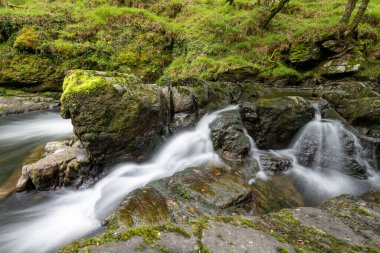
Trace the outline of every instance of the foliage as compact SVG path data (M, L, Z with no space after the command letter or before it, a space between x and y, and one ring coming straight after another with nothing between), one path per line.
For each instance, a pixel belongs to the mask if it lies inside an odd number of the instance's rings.
M53 0L48 2L40 0L10 0L11 4L19 7L11 8L0 8L0 64L3 76L12 76L10 67L18 59L33 55L38 58L48 59L55 64L57 71L54 75L61 81L66 70L79 68L112 71L131 71L146 81L169 80L193 76L201 78L215 78L224 73L244 68L257 69L262 77L300 76L304 75L285 66L282 62L284 53L292 42L296 40L314 41L328 33L334 32L344 12L346 0L292 0L278 13L265 30L260 29L259 20L262 16L262 10L254 0L235 0L233 6L224 0L189 0L185 1L173 0L144 1L134 0ZM380 31L380 0L372 0L363 19L364 23L359 26L359 35L364 44L363 49L365 56L370 55L379 47ZM24 65L22 74L26 79L36 66ZM377 74L380 64L377 59L370 64ZM43 73L40 78L36 81L43 82Z

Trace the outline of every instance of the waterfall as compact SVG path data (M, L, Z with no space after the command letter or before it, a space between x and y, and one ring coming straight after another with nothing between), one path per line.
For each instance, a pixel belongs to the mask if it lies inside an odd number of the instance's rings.
M97 183L94 187L80 191L65 191L50 201L16 213L17 221L0 228L0 252L51 252L60 246L73 240L90 234L100 228L102 223L118 205L123 198L130 192L155 180L168 177L191 166L197 166L210 161L220 161L214 150L210 136L209 124L222 112L238 109L238 106L230 106L203 117L197 125L194 130L181 133L175 136L165 145L161 149L151 161L143 164L126 163L118 166L108 175Z
M363 150L364 150L357 136L343 125L339 120L323 119L320 110L320 105L316 103L314 119L304 126L295 137L291 143L290 148L282 150L270 150L269 152L279 157L285 158L293 160L292 166L288 171L283 174L292 180L304 197L307 204L316 205L327 198L344 194L350 194L357 195L374 188L380 188L380 179L379 174L366 160ZM270 179L271 173L261 170L251 182L254 183L257 177L264 180ZM258 150L255 145L250 155L260 163L260 155L264 151ZM354 173L355 171L359 173L358 177L368 175L364 180L354 177L349 173ZM364 175L359 175L361 171Z

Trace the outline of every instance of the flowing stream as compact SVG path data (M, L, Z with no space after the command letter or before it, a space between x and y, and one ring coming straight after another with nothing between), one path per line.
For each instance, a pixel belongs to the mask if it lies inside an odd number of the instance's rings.
M46 111L44 112L34 112L23 114L4 117L0 117L0 187L10 178L15 171L17 169L21 168L23 160L27 157L34 148L49 141L56 140L73 136L73 128L69 120L62 119L58 112L50 111ZM0 189L0 195L5 193Z
M230 110L237 110L239 106L230 106L226 108L204 116L193 130L182 132L172 137L151 160L143 164L127 163L116 166L110 173L91 188L78 191L62 190L31 195L24 194L25 203L21 205L13 204L21 201L14 201L17 195L9 199L3 207L0 201L0 215L3 220L0 224L0 252L52 252L70 241L95 233L101 229L101 224L118 205L123 198L130 192L155 180L171 176L177 172L193 166L197 166L209 161L221 161L214 151L210 135L209 124L216 118L219 113ZM318 107L316 107L316 117L305 126L295 138L290 148L285 150L269 151L278 156L293 159L293 167L282 175L292 180L305 198L310 198L309 204L318 203L328 197L346 193L358 194L374 187L380 187L378 174L364 158L363 153L363 148L355 135L348 130L338 121L322 119ZM364 181L344 174L344 164L349 156L367 170L370 177ZM25 132L25 136L13 136L13 138L21 139L42 132L47 132L56 128L51 126L35 131ZM252 138L250 138L252 146L251 155L258 160L262 151L258 150ZM261 170L252 182L260 178L264 180L270 180L271 174ZM34 121L14 125L22 128L30 128ZM32 202L27 209L31 196L37 199L37 204ZM10 138L2 134L4 128L0 128L0 138ZM349 151L345 146L348 142L352 144ZM11 122L7 129L13 128ZM58 125L56 133L61 132Z
M231 106L203 117L197 125L194 130L181 133L173 137L157 154L151 161L141 165L132 163L120 164L108 175L97 183L94 187L80 191L62 191L49 200L25 210L13 213L10 218L11 224L3 225L0 229L0 252L49 252L68 242L91 233L100 228L102 222L128 193L147 184L152 181L170 176L190 166L196 166L212 160L218 161L219 157L215 154L210 136L209 124L217 117L218 113L229 110L236 110L238 106Z

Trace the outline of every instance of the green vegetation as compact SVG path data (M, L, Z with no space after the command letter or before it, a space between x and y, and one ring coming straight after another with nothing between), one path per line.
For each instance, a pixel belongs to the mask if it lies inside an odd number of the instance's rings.
M299 41L312 42L337 30L345 8L346 0L312 1L292 0L274 18L264 30L259 27L263 13L254 0L236 0L232 6L226 0L193 0L189 1L169 0L148 1L86 0L53 0L48 2L40 0L10 0L10 8L0 7L0 83L37 84L58 88L66 71L76 68L125 72L131 71L147 82L171 80L181 78L194 77L214 79L226 73L246 72L266 78L305 77L316 75L312 73L301 73L283 63L284 54L292 42ZM358 38L362 45L362 54L368 61L359 76L380 76L379 44L380 34L380 0L371 0L359 29Z

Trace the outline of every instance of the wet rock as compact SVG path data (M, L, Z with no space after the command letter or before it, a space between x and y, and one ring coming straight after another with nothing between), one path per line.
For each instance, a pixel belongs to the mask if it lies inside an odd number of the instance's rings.
M122 202L118 211L118 216L120 221L124 226L128 227L132 227L146 225L157 225L166 223L170 220L170 216L168 208L166 204L166 200L156 191L152 188L141 188L129 194Z
M179 173L175 174L170 181L169 186L174 192L184 198L193 200L206 206L211 210L222 210L232 206L235 206L251 197L251 191L249 186L241 176L233 171L227 166L212 164L206 164L208 165L197 168L191 168Z
M315 70L320 74L323 76L330 76L328 77L335 76L341 76L355 73L359 70L363 60L362 58L352 54L346 54L342 56L341 57L327 60L320 63Z
M298 97L286 97L267 99L262 98L249 103L243 103L240 111L243 122L247 129L249 134L255 141L259 148L264 149L280 149L288 147L291 141L300 128L302 127L314 117L314 109L311 103L307 102L304 98Z
M244 131L244 127L241 120L239 112L237 111L232 111L224 112L218 115L216 119L210 124L211 136L215 150L219 153L226 158L234 159L238 158L242 158L248 155L251 148L250 140L246 135Z
M259 157L261 166L264 171L268 171L274 173L283 172L288 170L292 164L293 163L292 159L279 157L271 153L266 153L262 152L264 153L260 153Z
M0 116L29 112L50 109L55 108L59 106L59 101L49 97L37 96L6 96L4 97L0 96Z
M87 163L79 162L76 158L80 156L86 156L86 150L76 148L69 146L67 146L58 152L53 153L34 163L23 166L22 170L22 174L16 186L16 191L23 191L32 188L42 191L52 190L64 186L79 186L83 179L81 176L80 168L88 165Z
M254 206L255 213L266 213L280 210L283 208L293 208L297 207L304 206L304 201L300 192L296 188L290 179L284 177L278 176L274 176L269 180L265 181L260 179L256 179L252 185L254 200Z

